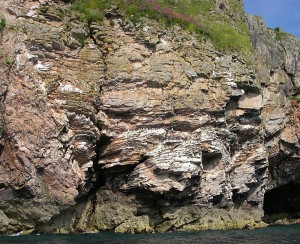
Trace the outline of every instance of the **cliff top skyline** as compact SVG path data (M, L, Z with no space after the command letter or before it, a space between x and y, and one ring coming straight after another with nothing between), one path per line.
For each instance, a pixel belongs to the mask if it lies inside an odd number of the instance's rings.
M268 27L273 28L278 27L284 31L292 34L296 36L300 39L300 16L298 13L300 9L300 0L288 0L284 1L280 0L244 0L245 11L250 14L254 15L258 15L262 17L265 21Z

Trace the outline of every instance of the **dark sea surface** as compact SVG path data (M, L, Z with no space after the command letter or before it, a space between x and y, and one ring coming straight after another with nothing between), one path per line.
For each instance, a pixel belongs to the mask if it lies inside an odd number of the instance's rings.
M103 233L74 235L51 235L47 234L36 235L4 236L0 236L0 243L107 243L111 244L144 243L151 243L155 244L166 243L174 244L179 243L238 243L266 243L300 243L300 225L291 225L289 226L274 226L261 229L249 230L231 230L221 231L217 230L193 232L171 232L159 234L137 234L133 235L129 234Z

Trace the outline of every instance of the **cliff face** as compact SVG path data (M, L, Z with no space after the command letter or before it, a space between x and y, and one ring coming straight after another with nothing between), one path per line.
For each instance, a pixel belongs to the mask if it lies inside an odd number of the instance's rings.
M267 29L259 18L243 15L248 24L255 53L246 58L238 53L225 54L216 51L209 41L202 41L177 26L166 29L156 21L145 19L142 26L126 21L115 7L108 10L103 21L87 23L78 21L63 13L70 6L64 3L47 1L11 1L0 3L0 18L6 19L6 26L1 35L1 111L2 115L0 173L0 232L5 233L23 230L32 231L89 231L112 230L119 232L146 232L176 230L195 230L213 228L237 228L263 226L261 219L265 212L265 221L275 221L279 218L296 218L300 210L299 105L289 98L300 89L298 62L300 45L298 39L288 35L278 42L275 32Z

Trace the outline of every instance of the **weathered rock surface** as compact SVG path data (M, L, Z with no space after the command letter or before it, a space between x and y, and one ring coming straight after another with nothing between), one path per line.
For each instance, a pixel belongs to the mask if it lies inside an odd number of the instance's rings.
M299 187L300 183L299 105L289 100L292 91L300 87L298 66L300 41L290 35L284 41L277 41L272 31L266 29L261 20L251 16L247 17L255 50L250 62L245 62L243 56L236 54L222 54L214 50L211 44L200 40L176 26L166 30L157 22L145 19L145 28L135 26L118 15L111 14L100 23L84 23L71 18L68 14L60 15L60 11L67 13L68 5L59 2L45 1L6 1L0 5L0 13L6 20L7 26L1 34L0 73L1 114L0 199L0 233L6 233L23 230L57 232L83 232L107 230L132 233L177 230L192 230L260 227L265 225L261 220L264 208L266 215L300 213ZM276 197L281 190L290 189L286 199ZM275 210L269 203L273 201L282 201Z

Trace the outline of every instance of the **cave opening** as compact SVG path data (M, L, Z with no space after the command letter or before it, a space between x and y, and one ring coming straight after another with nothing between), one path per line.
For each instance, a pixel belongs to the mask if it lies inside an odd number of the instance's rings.
M266 192L264 198L264 203L263 207L265 214L269 216L279 214L286 214L284 213L291 214L299 212L300 212L300 184L298 183L292 182L285 185L278 187Z

